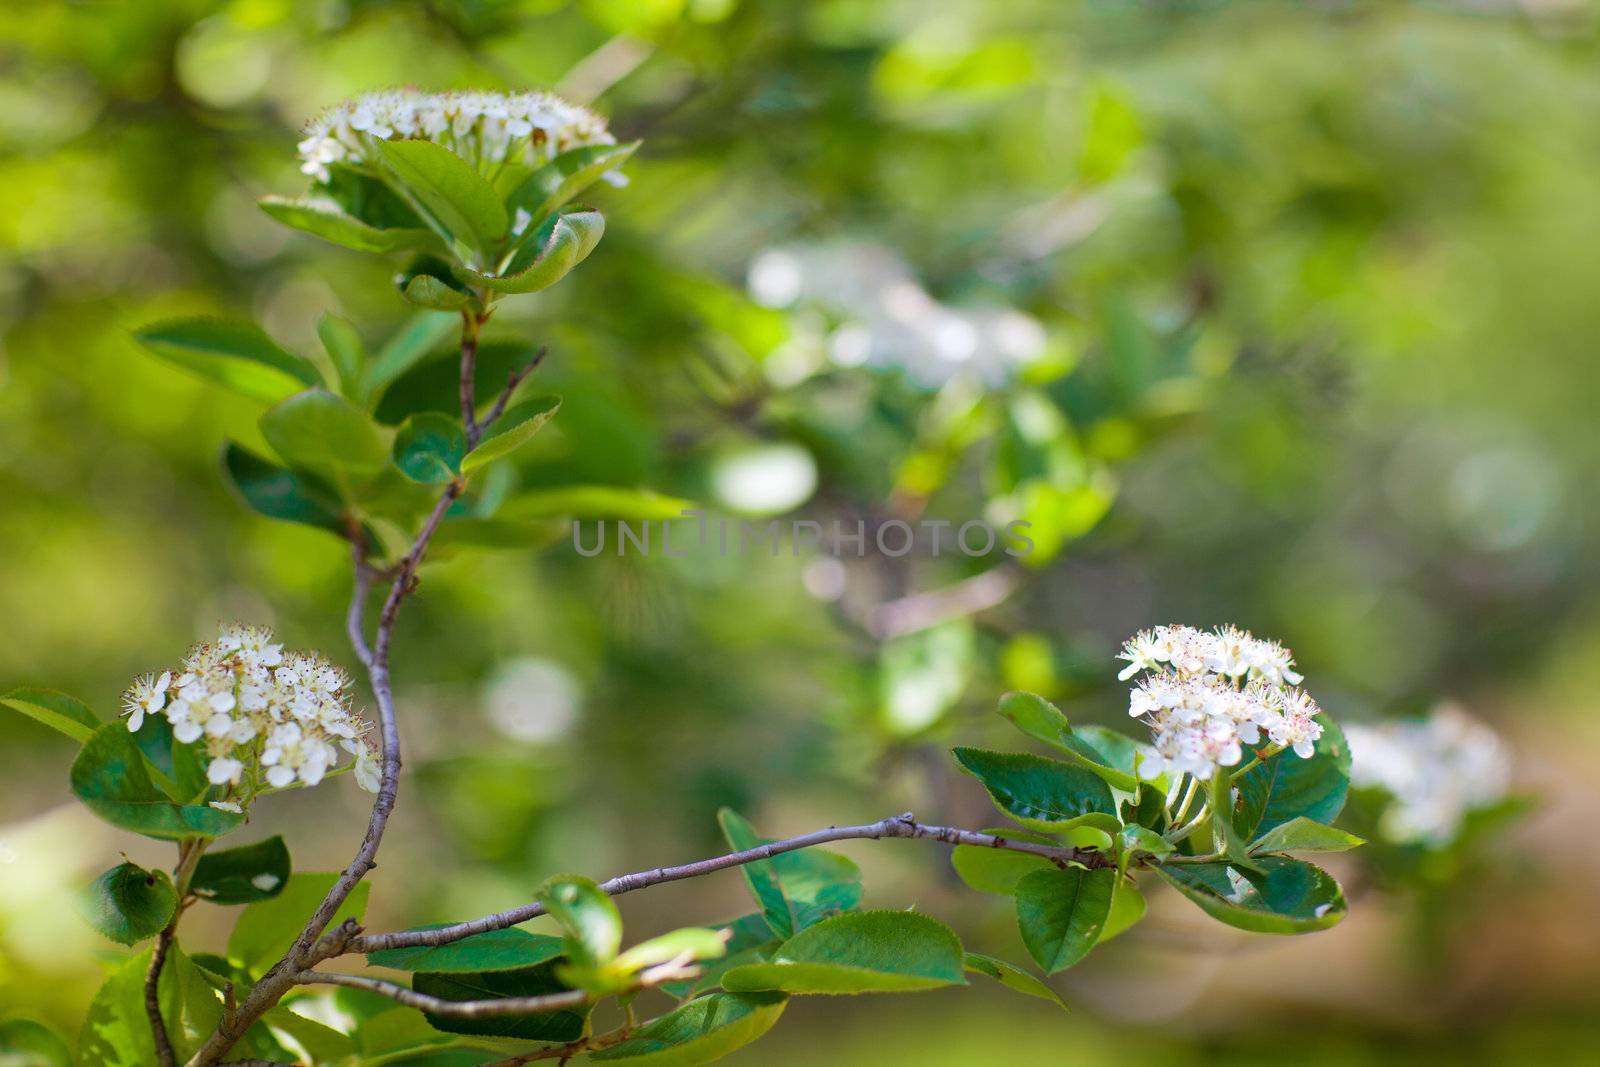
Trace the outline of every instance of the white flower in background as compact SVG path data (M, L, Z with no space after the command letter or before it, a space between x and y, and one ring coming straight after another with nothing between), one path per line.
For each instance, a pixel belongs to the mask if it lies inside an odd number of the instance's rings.
M1266 742L1310 759L1323 729L1314 719L1321 709L1306 692L1291 687L1301 680L1289 651L1276 642L1259 639L1230 625L1208 632L1185 626L1166 626L1140 632L1128 641L1117 658L1129 662L1118 678L1125 681L1141 675L1130 693L1129 716L1143 719L1153 732L1153 752L1140 760L1139 773L1146 778L1187 773L1208 781L1219 767L1236 766L1243 760L1245 748Z
M425 139L441 145L475 166L481 173L492 175L508 162L537 167L560 153L579 146L616 144L603 118L587 109L545 92L494 93L490 92L423 93L412 88L367 93L332 107L310 123L298 147L303 172L322 182L329 181L333 163L362 164L371 158L376 141L396 139ZM625 184L625 179L614 170L604 177L614 184Z
M784 246L766 249L751 262L746 283L753 300L768 307L789 308L804 304L823 311L834 321L824 322L817 314L795 316L792 326L798 336L775 355L774 367L792 379L796 362L820 365L823 351L835 365L898 369L923 388L937 388L962 375L990 387L1003 385L1043 353L1047 340L1043 327L1031 316L1012 308L994 305L957 307L939 302L920 285L908 264L890 249L870 243L844 243Z
M224 626L215 642L194 647L176 674L170 672L138 678L123 697L130 731L140 730L148 716L164 713L178 742L204 746L207 778L215 786L226 787L225 796L210 802L223 810L240 811L239 797L247 799L263 788L318 784L338 763L338 744L358 746L352 752L368 753L363 738L369 726L351 710L350 676L318 655L286 652L270 631L260 627ZM358 758L358 781L364 773Z
M1380 831L1394 842L1444 845L1455 837L1468 813L1497 803L1506 795L1510 777L1510 757L1496 732L1453 705L1443 705L1424 719L1371 725L1354 723L1345 728L1352 756L1351 778L1353 786L1382 789L1394 798L1382 817Z

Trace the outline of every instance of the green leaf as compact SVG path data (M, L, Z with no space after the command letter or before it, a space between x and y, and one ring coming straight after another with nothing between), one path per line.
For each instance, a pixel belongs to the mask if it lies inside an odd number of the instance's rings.
M205 806L175 804L155 786L131 734L121 722L101 726L87 741L72 765L70 778L73 793L100 818L118 827L159 839L177 840L192 836L217 837L241 824L244 816Z
M415 200L415 206L446 240L459 240L483 252L491 251L507 231L508 220L505 208L491 186L463 159L442 146L423 140L380 141L377 146L383 160Z
M19 687L0 695L0 705L5 705L81 743L86 741L101 725L101 721L95 713L81 702L66 694L53 690L41 688Z
M1140 745L1127 735L1098 725L1091 724L1075 728L1072 739L1072 754L1080 764L1098 774L1114 787L1127 793L1137 793L1141 783L1137 776L1136 759L1140 751Z
M529 399L513 406L486 427L477 447L468 453L461 462L462 474L469 477L476 471L491 462L510 454L528 441L555 415L561 404L560 397L547 396Z
M1156 867L1159 874L1209 914L1232 927L1263 933L1296 934L1327 928L1342 920L1347 910L1342 892L1333 878L1315 866L1285 857L1263 856L1254 861L1255 871L1225 862L1166 864Z
M79 1041L79 1063L96 1067L147 1067L158 1062L144 999L144 988L152 953L147 949L123 962L99 989L91 1003ZM170 948L158 982L157 994L163 1020L180 1064L192 1056L221 1020L222 1003L202 973L175 944Z
M315 911L339 877L337 873L315 873L302 872L293 874L281 892L273 898L249 904L240 914L229 939L227 952L230 962L252 975L261 975L291 947L311 914ZM329 922L329 928L335 927L348 918L361 919L371 884L362 882L357 885Z
M1319 714L1316 719L1323 727L1322 737L1316 742L1314 756L1305 760L1290 750L1281 752L1248 771L1232 783L1240 795L1232 823L1244 840L1253 840L1297 817L1304 817L1316 822L1330 824L1342 810L1349 788L1350 754L1348 744L1337 724L1325 715Z
M665 983L659 987L669 995L681 999L717 988L720 984L721 975L733 967L753 962L766 962L783 941L774 938L762 915L758 913L751 913L730 922L718 924L716 928L728 938L725 955L702 968L702 974L697 978Z
M586 258L598 243L604 231L604 220L600 212L587 208L571 208L551 215L507 267L504 273L489 274L466 268L457 268L457 276L474 284L502 294L522 294L540 291L558 282Z
M218 905L250 904L276 897L290 880L291 858L283 838L276 835L252 844L204 854L197 864L191 882L191 891L200 897Z
M293 228L356 251L372 253L382 253L435 246L438 240L429 230L418 228L378 228L348 214L334 201L318 197L290 198L267 196L258 201L262 210L277 221Z
M94 928L108 938L121 944L131 945L155 935L164 929L176 911L178 899L173 883L165 871L144 869L134 864L125 862L107 870L88 887L83 902L85 916Z
M791 938L795 932L794 918L772 860L758 860L742 865L740 869L752 894L772 932L780 938ZM744 818L730 808L722 808L718 813L719 824L731 850L744 851L767 843Z
M914 912L874 911L844 913L805 929L783 943L770 963L755 963L733 968L723 974L723 987L731 992L774 990L790 993L831 994L910 991L964 983L962 949L954 932L932 918Z
M360 381L368 357L359 333L349 321L326 311L318 320L317 332L338 376L341 393L348 399L360 402Z
M964 958L965 969L970 972L985 974L1012 990L1053 1003L1065 1011L1069 1010L1067 1005L1049 986L1033 975L1009 963L990 956L967 952Z
M638 140L624 144L583 146L561 153L531 173L507 199L507 208L514 213L518 208L526 211L534 221L542 221L550 213L572 200L608 172L622 166L641 144Z
M1024 826L1054 832L1078 825L1089 825L1115 834L1120 828L1115 802L1107 783L1093 772L1055 760L1028 754L994 752L970 748L955 748L954 755L963 768L984 785L998 809Z
M578 485L526 491L508 499L496 512L497 517L530 519L535 518L570 517L583 519L668 520L681 518L683 510L696 507L692 501L663 495L646 489L632 489L602 485Z
M559 923L565 933L565 955L575 966L597 970L615 958L621 942L622 924L615 902L591 880L577 875L558 875L547 881L536 895L548 914Z
M963 882L975 890L1009 896L1014 895L1017 883L1025 876L1037 870L1053 868L1050 861L1042 857L999 848L959 845L952 850L951 857L952 865Z
M1071 967L1087 955L1099 939L1109 920L1117 877L1115 870L1103 868L1090 870L1074 868L1036 871L1018 882L1016 896L1018 924L1024 943L1035 960L1049 975Z
M1098 941L1103 942L1111 940L1136 924L1145 914L1147 905L1141 892L1131 880L1124 877L1117 880L1109 915Z
M368 955L367 960L370 965L406 971L419 971L435 973L480 973L526 969L556 959L563 952L563 939L551 936L531 933L515 928L508 928L478 934L438 947L423 946L379 951ZM425 926L414 929L424 930L437 928Z
M344 536L346 529L342 506L336 494L314 478L293 472L251 452L236 443L226 442L222 455L225 480L234 488L247 507L265 517L318 527Z
M370 409L390 385L437 349L449 335L461 327L459 315L442 312L423 312L413 318L387 342L366 367L362 377L361 402ZM395 422L399 419L383 418L384 422Z
M1132 855L1144 854L1159 857L1168 855L1175 851L1175 847L1160 834L1141 825L1132 824L1124 827L1120 834L1120 840L1123 847Z
M405 299L420 306L442 311L458 311L469 306L477 306L477 299L472 292L455 279L447 262L435 256L423 256L414 261L397 276L396 283Z
M595 1062L621 1060L644 1067L697 1067L714 1061L758 1039L773 1027L785 1006L788 998L778 993L757 992L751 993L716 993L695 999L642 1027L628 1041L590 1055Z
M368 415L349 401L323 389L311 389L285 400L265 413L260 420L260 428L264 438L290 466L323 475L340 482L353 479L359 481L372 477L386 465L389 455L383 436Z
M434 350L390 384L376 408L376 417L385 424L397 424L409 415L422 411L432 411L459 416L459 352L455 346ZM524 367L538 355L539 347L520 342L484 341L478 345L474 405L479 410L498 396L511 372Z
M524 969L483 973L415 973L411 986L418 992L455 1001L532 997L561 992L570 988L556 978L554 962ZM588 1008L527 1015L492 1016L473 1019L455 1018L426 1014L427 1021L437 1029L449 1033L506 1037L549 1042L571 1042L584 1034Z
M255 325L207 318L162 321L135 332L134 336L160 359L254 399L274 403L309 386L322 386L322 378L314 364L281 348Z
M72 1057L65 1042L54 1032L41 1023L28 1019L12 1019L0 1024L0 1063L8 1067L73 1067Z
M629 975L680 958L693 961L721 958L727 951L727 938L723 932L704 928L682 928L642 942L621 953L606 968Z
M465 433L458 419L436 412L423 412L408 417L397 432L392 453L395 466L411 481L426 484L443 484L452 481L460 472L462 458L466 453Z
M1339 852L1359 847L1365 843L1363 839L1339 829L1300 816L1274 827L1250 845L1250 852L1254 854L1299 851L1324 852Z
M355 1054L355 1045L351 1037L337 1030L298 1014L281 1004L269 1010L261 1020L278 1042L295 1051L305 1061L318 1064L336 1062Z
M431 1026L424 1017L413 1010L397 1006L386 1010L380 1010L360 1020L353 1034L359 1063L368 1064L415 1061L411 1054L436 1050L438 1046L455 1042L455 1038Z
M407 229L427 231L427 224L402 196L383 179L368 168L344 163L334 163L329 166L330 177L312 188L314 193L332 200L348 214L369 226L379 229ZM435 240L430 232L429 239Z

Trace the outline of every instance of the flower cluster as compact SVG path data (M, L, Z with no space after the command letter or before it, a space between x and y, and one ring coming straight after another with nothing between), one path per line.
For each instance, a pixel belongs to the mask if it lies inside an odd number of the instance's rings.
M178 669L139 677L122 698L129 730L139 732L148 717L164 715L177 742L204 746L210 783L242 789L246 797L264 787L283 788L294 784L315 785L338 764L340 746L355 756L354 773L362 787L375 792L378 785L378 760L365 738L369 726L352 712L350 694L351 680L344 672L316 654L286 652L270 631L259 627L225 626L216 641L195 646ZM237 801L222 800L217 806L236 807Z
M1145 720L1153 732L1154 753L1140 760L1140 775L1151 779L1165 773L1189 773L1204 781L1218 768L1240 764L1245 746L1260 744L1264 738L1277 749L1291 749L1301 758L1310 758L1323 727L1314 719L1321 709L1309 695L1295 687L1301 680L1289 651L1276 642L1258 639L1232 626L1204 632L1187 626L1168 626L1140 632L1127 642L1118 658L1129 661L1119 677L1122 681L1143 674L1130 693L1129 715Z
M359 164L370 158L376 140L425 139L441 145L474 165L481 173L492 174L508 161L536 166L573 147L616 143L604 120L592 111L543 92L498 93L486 92L423 93L412 88L368 93L336 105L311 122L298 146L303 172L325 182L330 178L330 165L342 162ZM621 175L609 174L607 179L620 183Z
M1394 798L1382 816L1380 831L1396 842L1444 845L1455 837L1468 813L1491 806L1505 796L1510 776L1510 760L1496 732L1453 705L1444 705L1424 719L1375 725L1352 724L1345 729L1352 755L1351 778L1353 786L1382 789Z

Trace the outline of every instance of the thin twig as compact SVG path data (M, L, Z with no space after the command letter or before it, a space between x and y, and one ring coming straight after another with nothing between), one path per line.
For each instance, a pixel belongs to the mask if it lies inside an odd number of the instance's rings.
M151 1024L155 1051L160 1067L175 1067L176 1062L175 1053L165 1026L161 1011L159 993L159 982L162 969L173 940L173 931L170 925L158 935L147 974L144 989L145 1008Z
M613 896L654 885L701 876L809 847L851 839L911 838L941 841L948 844L996 848L1040 856L1061 864L1073 862L1092 867L1111 866L1113 861L1103 854L948 827L918 823L910 813L868 824L832 827L687 864L659 868L616 877L600 884L600 889ZM354 937L347 946L351 952L369 953L389 949L443 945L480 933L511 927L545 913L542 904L535 902L465 922L426 930L404 931Z
M530 361L522 366L511 370L508 375L508 382L497 398L487 414L481 421L480 425L486 427L490 425L504 413L512 396L520 384L535 370L545 357L547 351L546 347L540 347Z
M581 1008L591 1003L594 995L584 990L569 990L536 996L479 1000L457 1001L424 994L391 982L359 975L309 970L298 973L295 979L296 984L329 984L364 990L384 996L404 1006L415 1008L439 1016L464 1019L472 1019L511 1015L527 1015Z
M946 587L904 597L886 602L873 609L866 623L868 631L881 641L923 630L953 618L962 618L997 606L1006 601L1019 586L1021 575L1018 567L1001 565Z
M475 416L476 408L476 359L478 344L478 331L483 321L473 311L462 310L463 332L460 353L459 399L468 452L477 446L480 426Z

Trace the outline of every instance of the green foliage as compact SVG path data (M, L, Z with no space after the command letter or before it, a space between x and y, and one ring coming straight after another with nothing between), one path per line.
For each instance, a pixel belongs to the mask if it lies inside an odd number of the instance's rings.
M982 783L998 809L1025 827L1057 832L1082 825L1114 833L1121 826L1112 792L1103 779L1091 771L1059 761L1029 754L996 752L962 747L953 750L960 767Z
M289 470L251 452L237 444L230 442L224 446L222 457L224 475L244 504L257 513L269 518L313 526L343 535L345 527L341 506L336 493L313 478Z
M1009 963L991 956L968 952L964 956L964 966L968 972L984 974L994 979L1004 986L1020 993L1050 1002L1065 1010L1069 1010L1065 1002L1050 987L1033 975Z
M695 1067L712 1062L761 1037L774 1025L786 1005L787 997L775 992L726 992L700 997L645 1025L626 1041L591 1055L595 1062L618 1060L644 1067Z
M507 456L526 443L554 416L561 404L560 397L538 397L517 403L484 428L480 443L461 460L461 472L468 477L494 460Z
M339 874L298 872L292 875L278 894L270 899L250 903L239 915L228 941L227 952L229 962L251 975L260 976L290 948L305 924L337 880ZM357 885L329 922L331 928L348 918L361 919L370 890L370 883L362 882Z
M400 188L417 211L447 243L462 243L482 253L490 252L506 232L509 220L505 208L491 186L463 159L441 146L420 139L381 142L379 149L383 161L398 180Z
M742 865L740 870L768 926L776 937L787 939L794 935L796 928L792 911L772 861L764 859ZM758 847L766 842L742 816L727 807L718 811L718 821L729 846L738 852Z
M314 473L338 485L349 486L375 475L388 462L389 450L382 436L367 415L347 400L323 389L311 389L288 398L264 414L259 422L263 437L290 467Z
M102 724L100 718L83 703L66 694L48 689L22 687L11 690L0 696L0 704L11 708L79 742L86 742Z
M1023 732L1067 754L1072 761L1096 774L1113 787L1130 793L1138 791L1139 783L1131 765L1131 752L1127 753L1129 765L1125 769L1118 766L1119 759L1109 755L1091 741L1077 735L1064 714L1052 704L1035 694L1017 692L1001 696L998 712ZM1102 739L1115 738L1112 744L1125 739L1101 728L1094 728L1100 732L1092 736ZM1118 756L1123 755L1118 745Z
M199 318L157 322L138 331L134 336L161 359L246 396L273 404L309 386L318 388L323 384L320 372L309 361L285 351L253 324Z
M778 947L771 962L746 964L729 970L722 977L723 988L731 992L774 990L794 994L842 994L910 991L964 983L962 948L954 933L936 920L913 912L872 911L840 914L801 931Z
M639 141L624 144L583 146L563 152L532 172L506 199L507 209L514 212L519 209L527 211L532 218L542 220L579 195L608 171L621 167L639 147Z
M1010 896L1015 894L1017 883L1027 874L1053 866L1047 858L1004 849L959 844L951 852L951 862L959 877L969 886L978 891ZM1014 831L991 831L1002 836L1018 836Z
M359 252L384 253L426 247L438 243L433 234L426 229L401 227L382 228L370 225L345 212L333 201L313 197L299 198L268 196L259 201L261 209L274 219L290 227Z
M148 1067L158 1061L144 999L144 987L152 954L148 948L120 964L93 998L79 1041L79 1063L107 1067ZM221 1019L222 1003L200 969L174 945L169 951L158 982L158 1000L169 1037L180 1062L192 1055Z
M317 333L336 371L341 394L348 399L360 402L360 383L367 361L367 353L359 333L349 321L331 313L324 313L317 322Z
M1330 824L1342 810L1349 788L1350 757L1349 746L1337 724L1324 714L1317 718L1324 731L1311 758L1303 759L1291 751L1281 752L1248 771L1233 783L1240 796L1232 823L1246 840L1253 840L1273 829L1299 817Z
M1328 928L1343 919L1347 909L1341 889L1331 877L1315 866L1286 857L1261 856L1248 868L1226 862L1167 864L1156 869L1167 881L1213 917L1229 925L1260 933L1295 934Z
M611 962L617 955L622 935L622 921L614 901L591 880L577 875L561 875L548 880L540 889L537 899L544 905L546 912L560 924L564 932L565 956L574 966L595 971Z
M106 937L121 944L131 945L159 933L172 918L177 908L178 898L173 883L165 871L151 871L126 862L113 867L98 877L87 889L83 903L84 912L91 925Z
M11 1067L73 1067L73 1059L65 1042L54 1032L42 1024L30 1019L11 1019L0 1023L0 1061Z
M1252 854L1302 851L1325 852L1347 851L1365 844L1363 839L1339 829L1316 822L1303 816L1297 816L1289 821L1275 826L1250 845Z
M291 858L288 848L281 836L275 835L255 843L226 850L206 852L196 865L190 884L191 891L203 899L218 905L250 904L277 896L291 880Z
M461 267L457 273L464 280L498 294L523 294L537 292L553 285L567 275L593 251L604 232L604 218L599 212L588 208L567 208L553 214L523 243L502 273L492 274Z
M556 978L557 963L553 961L535 967L490 972L416 973L411 984L417 992L450 1000L485 1000L532 997L562 992L572 988ZM584 1033L588 1007L525 1015L506 1015L467 1019L426 1014L429 1024L443 1032L555 1042L573 1041Z
M176 804L153 783L147 762L124 723L118 722L100 727L87 741L71 767L71 791L95 814L113 825L154 838L177 840L192 836L217 837L240 825L244 817L201 804Z
M532 968L560 957L564 950L564 939L508 928L478 934L437 947L424 946L384 950L368 955L368 964L406 971L442 973L479 973ZM438 928L433 926L415 928L423 930Z
M436 412L423 412L408 417L396 434L393 446L393 463L407 479L423 484L447 484L460 474L462 460L466 453L466 437L459 419Z
M1016 889L1017 918L1023 941L1035 961L1050 975L1065 970L1080 961L1100 939L1109 921L1117 878L1115 870L1103 868L1091 870L1072 868L1035 871L1018 881Z

